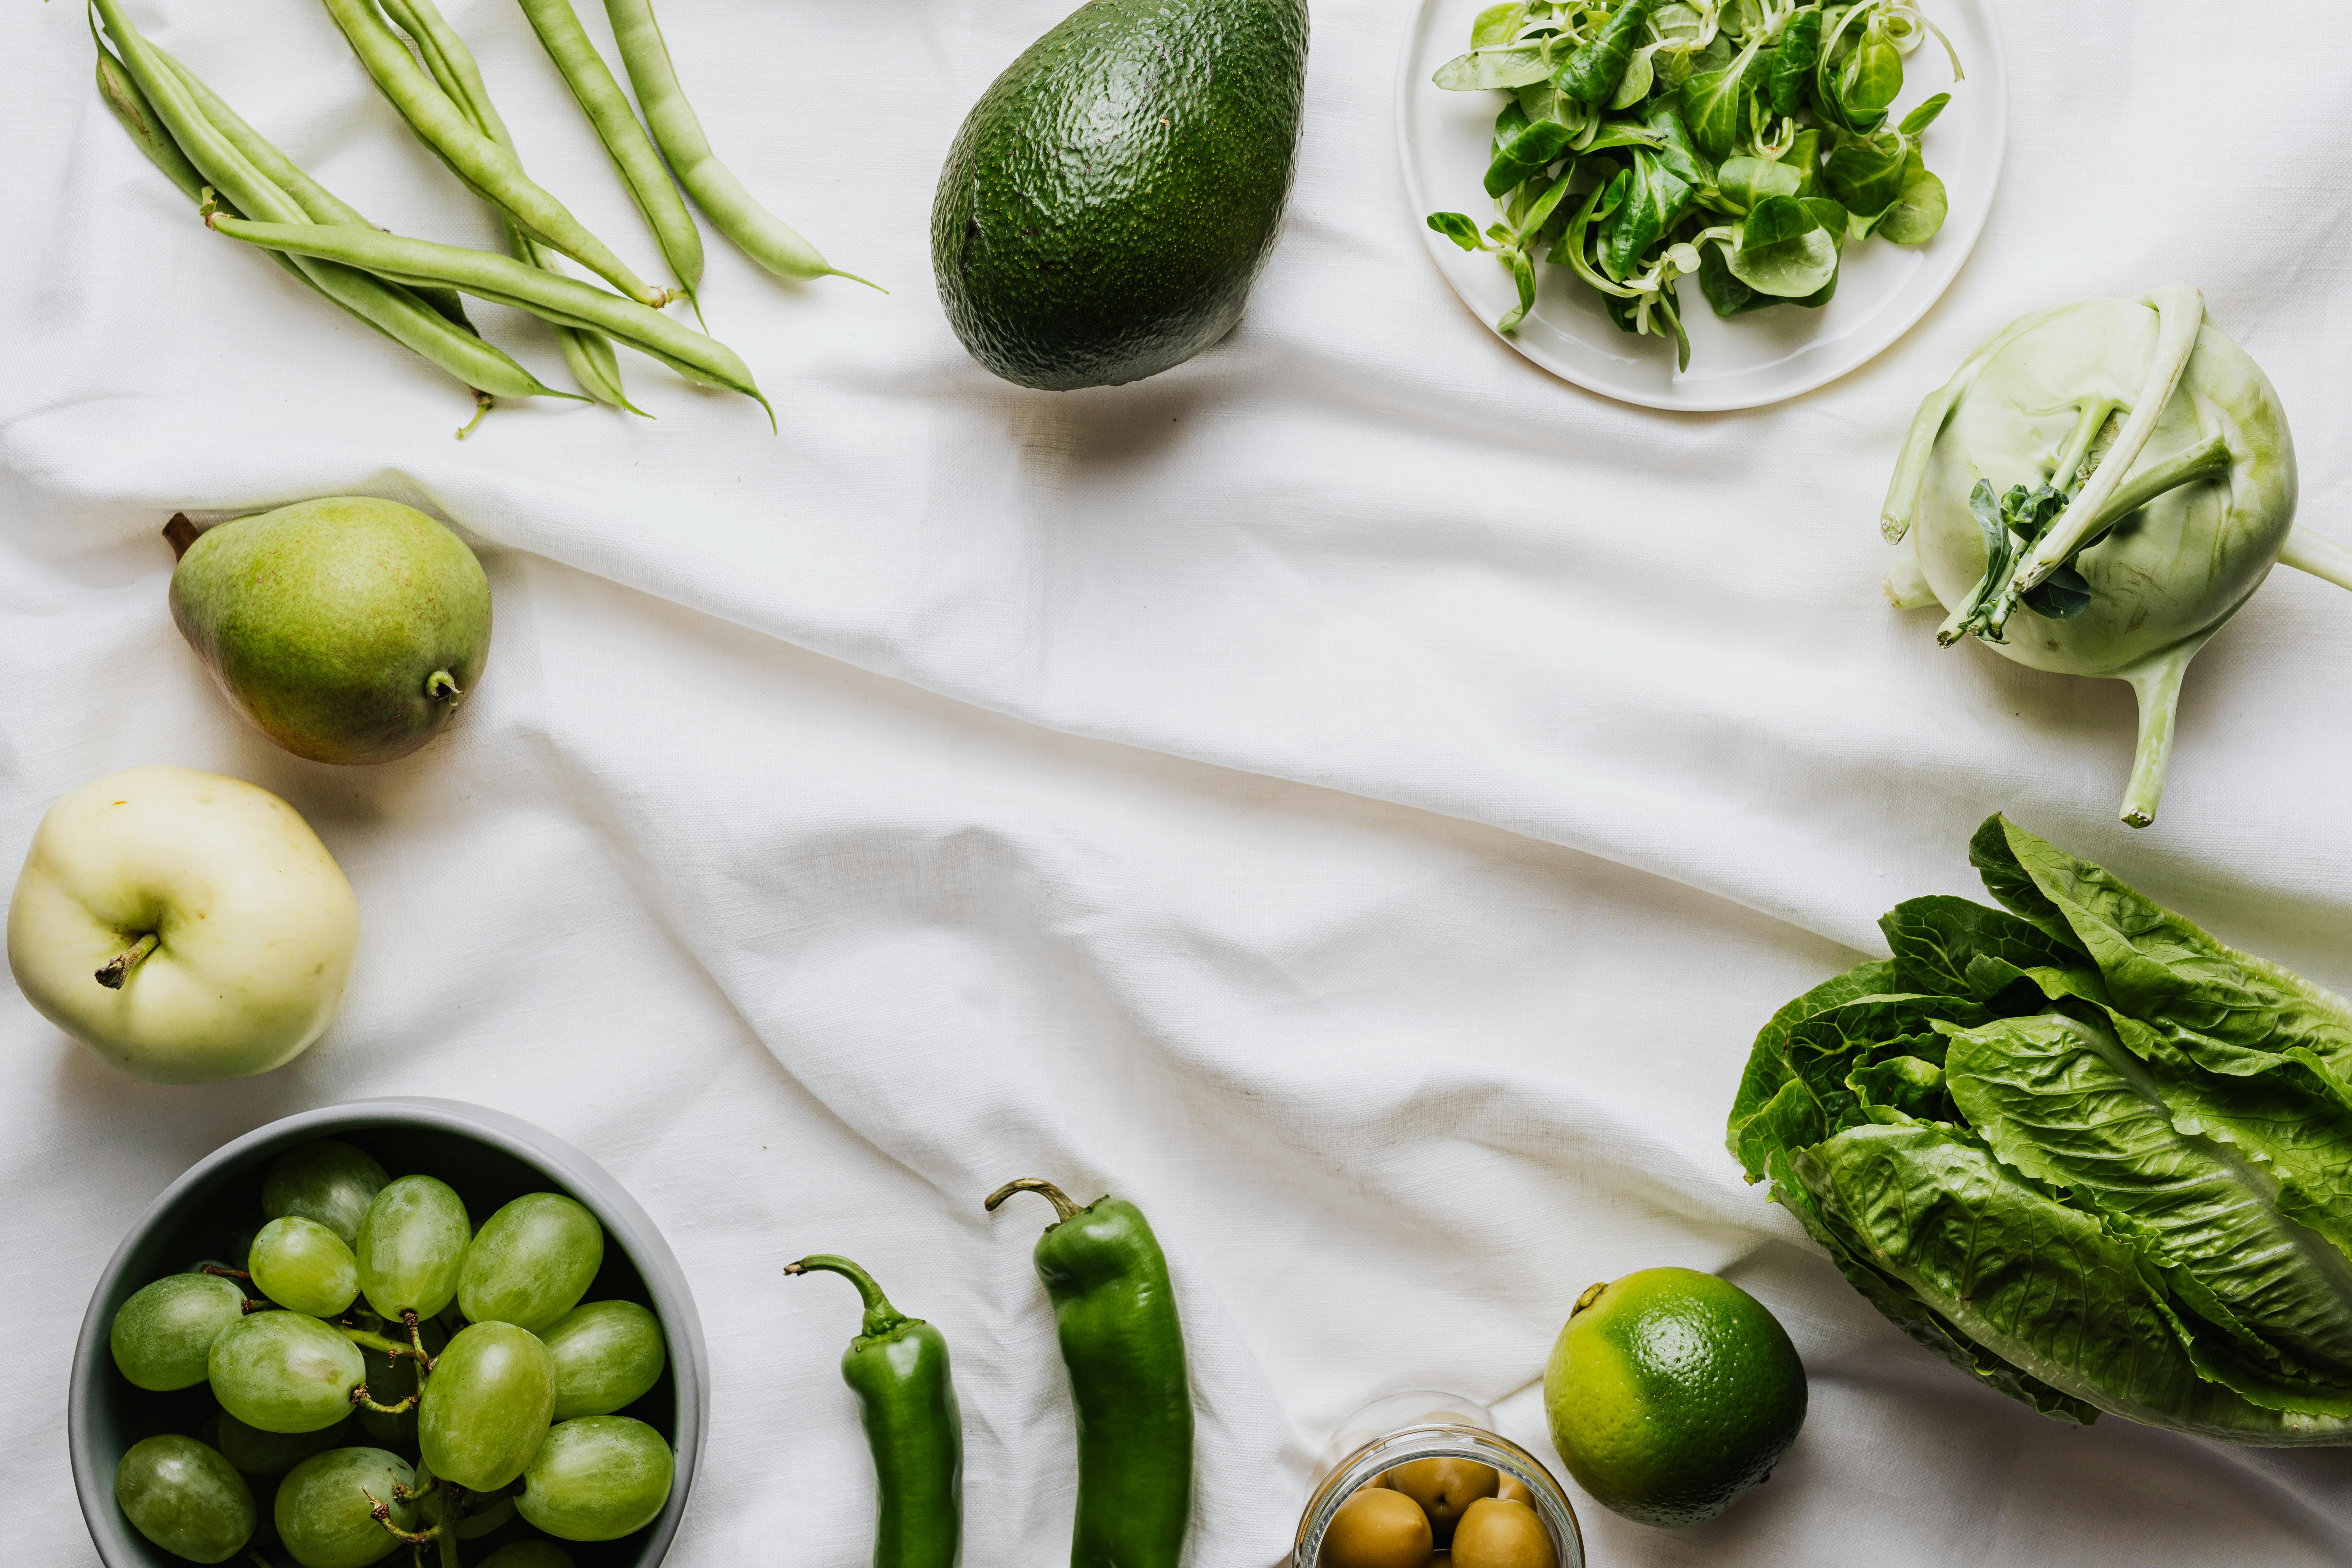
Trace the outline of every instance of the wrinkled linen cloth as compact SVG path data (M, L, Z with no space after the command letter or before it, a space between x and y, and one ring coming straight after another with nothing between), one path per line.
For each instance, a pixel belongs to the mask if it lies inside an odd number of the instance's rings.
M698 1295L714 1375L711 1437L672 1562L684 1568L865 1560L873 1482L837 1361L858 1320L846 1287L779 1273L809 1250L847 1252L950 1339L966 1419L968 1552L973 1568L1061 1560L1075 1487L1069 1398L1030 1254L1045 1207L980 1201L1016 1175L1137 1199L1172 1254L1199 1400L1198 1568L1265 1568L1285 1555L1326 1443L1370 1398L1417 1386L1475 1396L1549 1463L1538 1381L1551 1341L1585 1286L1656 1264L1723 1271L1781 1316L1811 1369L1811 1417L1774 1479L1713 1524L1664 1533L1619 1521L1572 1488L1595 1565L2332 1563L2352 1559L2352 1453L2241 1451L2125 1425L2060 1426L1971 1384L1883 1322L1723 1152L1723 1120L1755 1029L1788 996L1881 947L1874 918L1903 897L1976 889L1965 840L1996 809L2119 872L2242 946L2352 987L2352 600L2283 570L2193 667L2161 821L2136 836L2114 821L2133 744L2126 688L2031 673L1886 606L1877 503L1912 408L1982 338L2032 306L2189 279L2273 379L2301 437L2304 521L2352 541L2344 222L2352 163L2336 52L2179 0L2006 5L2012 152L1984 240L1943 301L1889 353L1821 392L1744 415L1678 417L1617 405L1552 379L1500 344L1432 268L1394 155L1392 80L1407 5L1318 0L1302 158L1286 231L1238 332L1187 366L1127 389L1038 395L981 372L948 330L929 277L927 216L940 159L966 107L1069 0L873 0L858 5L664 0L677 66L722 155L837 261L894 290L772 280L705 225L709 323L753 365L780 417L623 354L648 422L576 404L501 407L463 445L464 393L200 225L101 109L78 6L13 5L0 20L0 121L10 153L0 320L0 850L12 865L51 798L111 770L171 761L277 790L314 824L357 887L366 933L340 1021L303 1058L258 1079L166 1089L115 1073L0 993L0 1235L17 1277L1 1309L0 1539L12 1563L89 1562L63 1441L68 1357L90 1288L121 1237L174 1175L227 1139L292 1110L397 1091L473 1100L531 1119L600 1159L661 1223ZM489 672L446 738L395 765L340 771L280 753L232 712L169 623L163 525L357 490L429 508L476 542L498 596ZM494 247L492 219L410 136L315 5L129 0L133 16L336 192L394 230ZM450 0L532 172L651 277L657 253L516 6ZM560 383L553 340L509 311L477 308L485 332Z

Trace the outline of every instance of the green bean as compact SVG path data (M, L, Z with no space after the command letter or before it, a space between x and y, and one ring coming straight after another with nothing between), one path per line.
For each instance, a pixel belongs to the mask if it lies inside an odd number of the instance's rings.
M643 305L659 307L667 296L646 284L577 220L559 200L530 179L513 154L478 126L442 87L421 68L372 0L322 0L370 75L415 132L467 184L515 218L534 237L583 264Z
M581 24L570 0L520 0L520 6L622 174L685 291L691 297L698 291L705 260L700 235L665 164L604 59Z
M481 132L520 160L510 134L496 109L471 50L429 0L378 0L394 26L407 35L442 90ZM551 328L563 356L576 381L596 400L651 418L626 398L614 349L597 333L560 326ZM551 254L511 216L500 210L509 247L520 260L548 271L560 270Z
M119 0L92 0L107 34L115 43L124 70L189 163L240 211L274 227L352 235L373 231L311 224L299 204L263 174L205 119L179 79L128 20ZM502 352L449 322L407 290L332 258L310 258L291 247L274 247L303 258L297 266L320 292L480 393L499 396L570 395L553 392Z
M697 116L677 80L671 58L648 0L604 0L625 65L655 138L684 188L720 230L758 264L778 276L803 280L834 275L879 287L833 267L812 244L761 205L730 170L715 157Z
M205 120L263 175L293 198L314 222L348 224L373 227L362 215L322 186L250 125L169 51L151 43L150 47L178 79ZM454 289L413 290L437 313L469 333L474 331Z
M484 300L527 310L554 324L601 331L701 384L729 388L756 399L774 416L742 361L724 345L645 306L578 280L535 268L507 256L345 226L253 222L210 210L205 220L217 231L246 243L335 260L407 283L441 283Z

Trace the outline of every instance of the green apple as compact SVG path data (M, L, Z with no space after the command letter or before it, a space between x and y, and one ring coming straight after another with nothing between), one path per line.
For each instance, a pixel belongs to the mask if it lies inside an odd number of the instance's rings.
M340 868L303 818L276 795L232 778L172 766L146 766L110 776L68 794L52 805L37 829L9 906L8 963L22 993L44 1016L116 1067L159 1083L198 1083L268 1071L310 1047L334 1017L348 980L360 931L356 900Z

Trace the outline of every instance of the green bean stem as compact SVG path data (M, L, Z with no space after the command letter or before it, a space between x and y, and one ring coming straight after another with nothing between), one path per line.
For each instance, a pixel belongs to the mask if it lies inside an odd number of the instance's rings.
M119 0L90 0L119 52L123 70L191 166L247 216L288 229L316 228L298 203L262 174L205 119L177 77L130 24ZM321 293L477 390L499 396L566 395L544 385L511 358L467 331L461 331L407 290L333 258L304 257L298 268Z
M511 153L483 132L418 63L372 0L322 0L372 78L423 141L472 188L508 213L536 238L588 267L642 305L658 309L667 296L647 285L550 193L531 180Z
M295 200L313 222L350 224L373 227L362 214L320 184L242 118L169 51L151 44L151 47L180 81L205 120L264 175ZM464 331L474 331L455 290L437 289L417 292L427 305Z
M667 167L609 68L582 25L570 0L519 0L523 12L618 168L681 285L690 298L698 292L706 259L699 233Z
M764 268L783 278L806 280L833 275L879 287L833 267L814 246L753 198L739 178L714 155L699 122L677 78L672 60L649 0L605 0L607 13L626 69L653 134L680 184L722 233Z
M698 382L734 390L757 400L774 416L742 361L728 347L644 306L572 279L541 271L504 255L340 226L253 222L214 210L205 220L219 232L247 243L343 262L404 281L446 285L482 299L524 310L555 324L601 331Z
M378 0L394 26L411 38L434 79L449 99L482 133L519 159L510 133L495 108L472 52L429 0ZM596 400L648 417L626 398L613 347L598 334L564 327L553 327L558 344L576 381ZM559 270L551 254L508 214L500 212L509 247L520 259L545 270Z

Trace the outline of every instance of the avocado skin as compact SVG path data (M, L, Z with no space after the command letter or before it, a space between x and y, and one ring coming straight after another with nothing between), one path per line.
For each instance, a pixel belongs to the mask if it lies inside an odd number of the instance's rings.
M443 728L481 677L491 635L491 603L487 576L468 546L436 520L401 504L366 497L329 497L236 520L204 532L188 548L172 576L169 599L173 620L228 699L271 740L293 753L321 763L355 764L388 762L420 748ZM445 670L459 689L457 701L430 697L425 683Z
M1006 381L1049 391L1124 384L1171 368L1217 341L1235 324L1273 244L1290 187L1301 117L1308 30L1305 0L1092 0L1039 39L998 78L968 115L944 165L931 226L935 272L951 325L976 360Z

